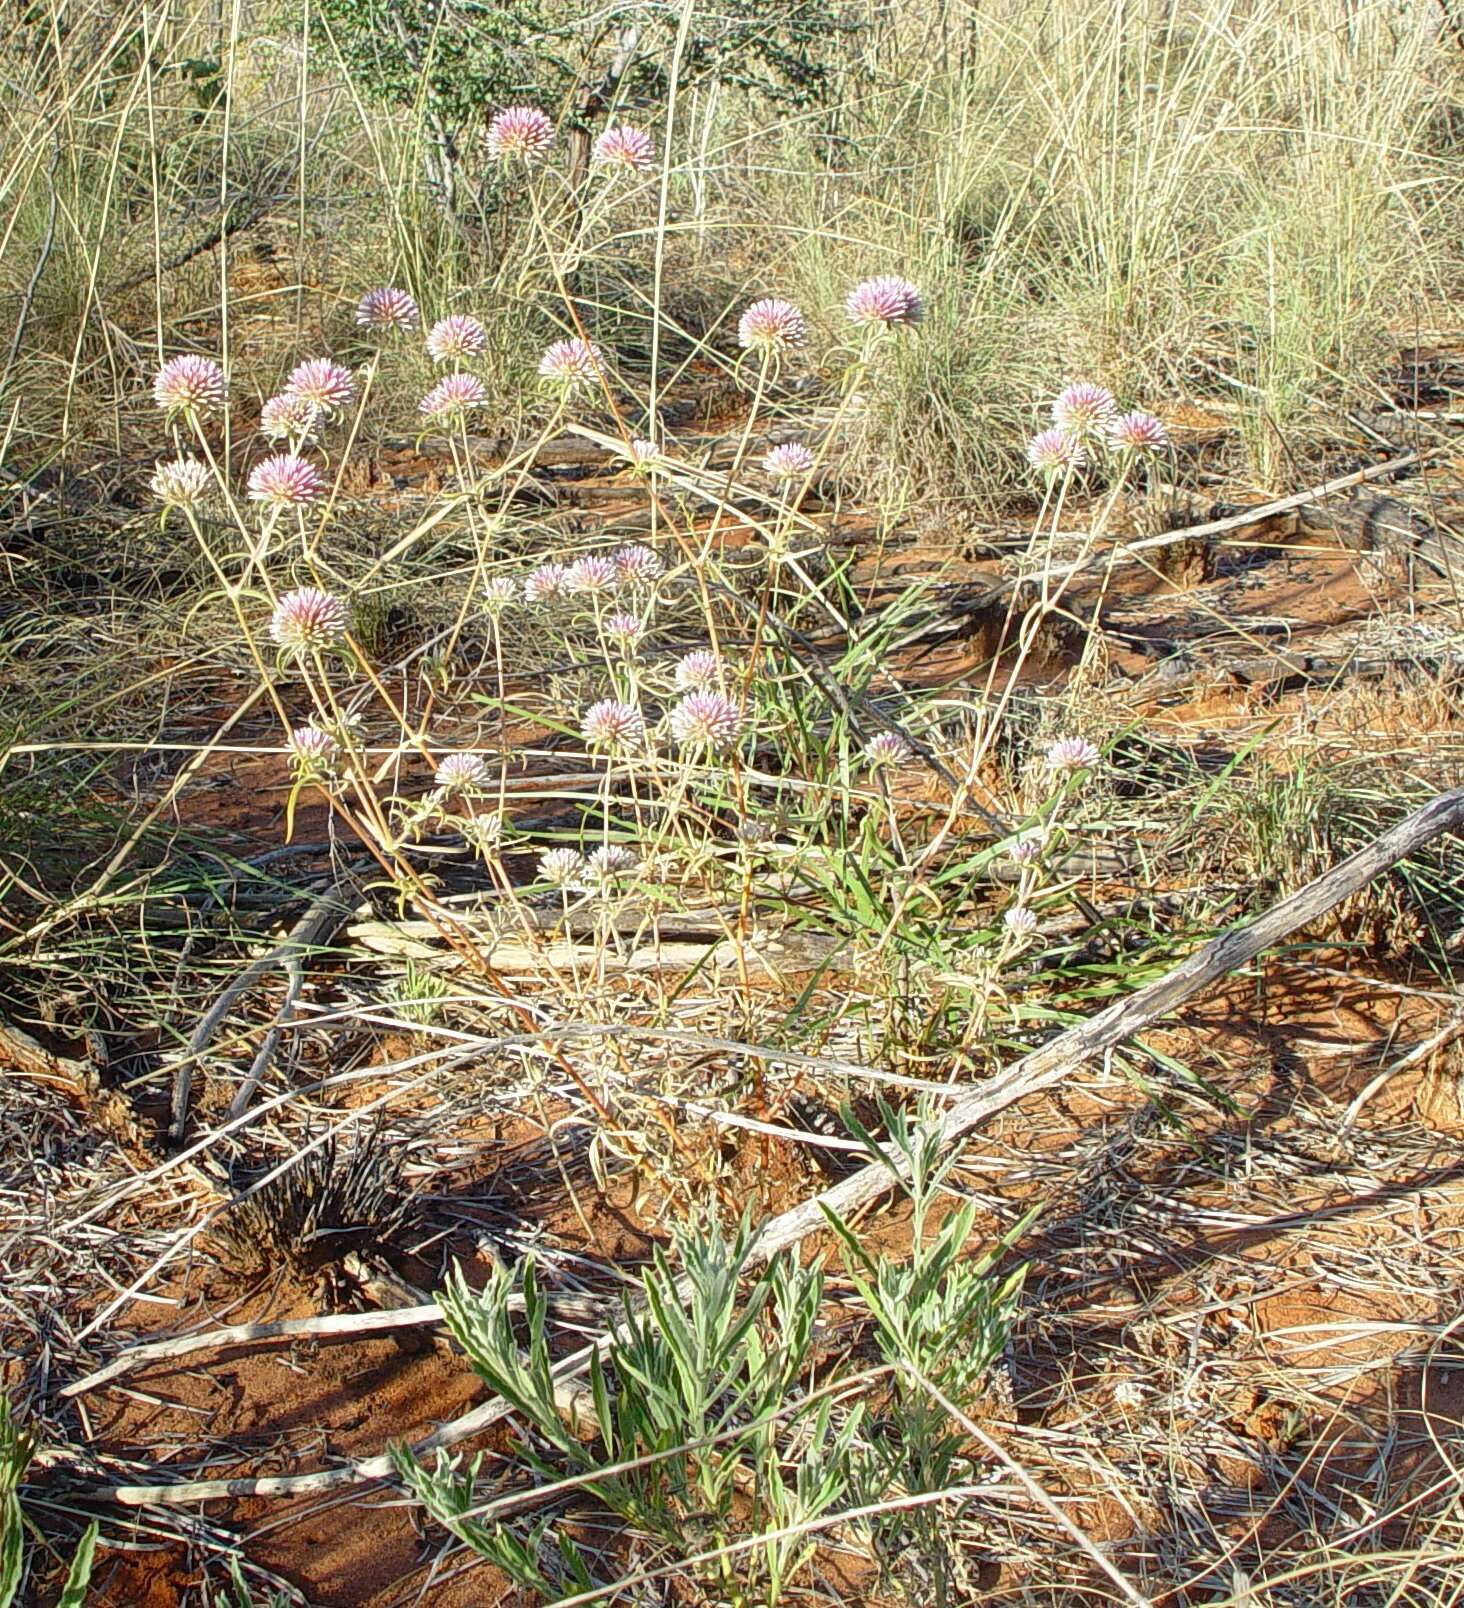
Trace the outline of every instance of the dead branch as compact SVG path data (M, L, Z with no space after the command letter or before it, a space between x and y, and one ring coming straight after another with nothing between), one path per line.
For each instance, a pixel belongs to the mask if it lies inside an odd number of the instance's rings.
M277 966L285 966L292 982L285 1001L230 1111L231 1118L240 1114L265 1071L303 980L299 957L324 944L351 915L355 902L344 894L348 872L314 896L306 910L287 935L267 953L256 958L228 984L197 1025L175 1069L170 1137L174 1145L181 1144L186 1124L193 1072L236 1000L266 972Z

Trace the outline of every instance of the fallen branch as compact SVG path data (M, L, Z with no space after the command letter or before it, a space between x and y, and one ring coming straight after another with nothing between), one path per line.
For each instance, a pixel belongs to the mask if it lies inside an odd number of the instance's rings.
M955 1102L943 1119L940 1132L943 1150L1018 1100L1055 1085L1079 1067L1112 1049L1366 886L1374 878L1436 838L1464 824L1463 787L1434 798L1375 841L1248 924L1229 930L1200 948L1177 968L1092 1018L1070 1028ZM391 1458L383 1455L304 1475L120 1486L96 1493L126 1505L176 1505L223 1498L295 1497L392 1477ZM903 1180L894 1165L876 1161L765 1224L751 1252L750 1265L765 1263L824 1227L826 1209L847 1218ZM496 1396L415 1443L411 1452L418 1457L477 1435L514 1411L508 1402ZM593 1356L604 1351L618 1330L613 1328L599 1340L558 1363L554 1377L562 1383L585 1373Z
M289 933L271 950L251 962L226 987L198 1023L174 1069L170 1137L174 1145L181 1144L186 1125L193 1072L236 1000L264 973L282 965L290 978L286 998L230 1110L230 1118L239 1117L266 1069L303 983L300 956L323 945L352 914L356 903L342 893L348 873L317 894Z

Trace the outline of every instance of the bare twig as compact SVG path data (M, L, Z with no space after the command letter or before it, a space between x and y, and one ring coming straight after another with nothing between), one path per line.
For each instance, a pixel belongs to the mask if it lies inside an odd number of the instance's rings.
M193 1071L237 999L265 972L282 964L290 976L286 998L257 1055L250 1072L230 1108L231 1119L241 1115L269 1064L304 980L300 956L324 943L353 913L356 902L344 893L348 873L336 878L314 898L290 932L266 954L255 959L229 983L197 1025L175 1070L170 1136L174 1145L181 1143L186 1125Z

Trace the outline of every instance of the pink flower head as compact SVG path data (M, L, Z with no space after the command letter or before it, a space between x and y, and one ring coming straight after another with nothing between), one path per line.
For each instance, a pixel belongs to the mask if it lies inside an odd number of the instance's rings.
M864 754L867 763L876 768L896 766L909 760L912 754L911 745L896 732L880 731L865 745Z
M902 277L891 275L880 275L861 281L847 296L845 305L848 317L856 324L871 327L912 327L920 323L924 316L924 304L920 293L912 283Z
M1021 866L1035 864L1041 857L1043 846L1042 833L1035 831L1029 831L1021 834L1008 845L1007 854L1014 864Z
M174 460L158 463L150 482L150 489L164 507L193 508L206 500L214 488L213 478L208 466L196 458L182 457Z
M654 442L643 438L633 438L625 452L625 455L633 467L643 469L657 462L660 457L660 450Z
M1017 904L1007 909L1003 917L1003 923L1009 934L1020 942L1025 943L1037 932L1038 920L1034 912L1028 906Z
M634 872L639 868L639 861L634 851L624 845L607 844L593 851L587 861L588 870L598 879L603 881Z
M408 330L415 328L421 318L418 305L409 293L396 287L381 287L364 293L358 305L355 321L359 326L377 331Z
M1048 747L1045 758L1047 769L1058 772L1092 768L1102 758L1099 749L1087 739L1077 736L1069 736L1055 741Z
M494 576L484 581L482 592L485 610L496 619L506 608L516 603L519 597L519 588L509 576Z
M300 364L292 371L286 393L306 399L324 412L348 405L354 397L355 386L353 377L348 369L328 359L314 359Z
M708 690L715 689L721 681L721 666L717 657L711 650L699 649L686 654L678 663L674 675L674 686L677 691Z
M344 603L334 595L318 588L306 587L289 592L280 598L274 609L270 625L271 638L282 648L291 653L328 648L343 639L347 624L347 613Z
M427 349L434 361L440 362L478 356L483 352L486 342L486 332L480 320L465 314L451 314L435 323L426 338Z
M1077 438L1060 428L1055 427L1043 431L1033 437L1027 446L1027 456L1033 468L1049 478L1070 472L1075 472L1086 466L1087 458L1083 447Z
M538 368L541 377L570 389L593 384L600 374L603 354L597 344L575 337L554 342L543 353Z
M564 590L569 593L582 593L599 594L613 590L619 579L615 563L604 555L592 554L579 559L567 569L564 579Z
M738 340L742 347L759 352L776 353L803 346L807 339L807 325L803 313L789 301L772 298L755 301L742 313L738 327Z
M465 792L481 786L488 780L488 767L481 755L470 752L459 752L446 755L437 766L434 779L436 786L449 795Z
M335 738L329 733L312 723L292 731L289 738L289 747L297 768L303 772L317 772L326 769L336 756L338 745Z
M637 705L612 699L603 699L591 705L584 714L581 731L583 737L588 746L615 751L623 751L636 745L644 736L646 727L642 712Z
M313 464L293 453L281 453L269 457L258 463L248 476L248 499L276 508L304 505L317 499L324 490L324 481Z
M644 630L644 622L636 615L627 611L617 611L604 619L604 629L607 636L612 640L624 645L631 645L638 641Z
M461 372L455 372L443 377L419 402L419 413L430 419L442 419L460 416L470 409L484 404L487 399L485 388L476 376Z
M762 459L762 468L774 480L789 481L803 477L812 471L816 464L815 454L806 446L800 443L786 443L772 447Z
M313 434L320 411L318 404L303 394L287 392L270 398L263 404L260 421L261 430L271 440L290 439L300 444Z
M1117 417L1109 427L1108 437L1110 446L1117 452L1126 452L1142 456L1157 456L1166 450L1169 444L1167 432L1160 420L1147 412L1133 411Z
M630 544L615 551L611 557L619 580L624 583L651 582L662 574L664 566L659 555L651 548L642 544Z
M621 167L636 171L648 169L654 163L654 143L647 133L629 126L612 126L605 129L595 140L592 160L598 165L609 167Z
M714 691L693 691L681 700L671 711L670 728L675 739L681 746L723 751L734 745L742 730L743 718L738 706L724 694Z
M538 866L539 879L551 886L567 890L584 886L588 875L588 868L581 854L574 849L565 847L549 850L541 855Z
M1052 404L1052 417L1054 425L1079 441L1086 443L1100 443L1115 421L1117 406L1112 393L1102 386L1081 380L1068 385Z
M156 373L153 386L155 400L158 407L170 414L184 411L207 412L222 405L225 399L225 382L222 369L213 359L193 354L183 354L167 360Z
M558 596L564 592L567 573L566 567L557 563L548 563L535 569L523 582L523 594L525 602L531 604L543 602Z
M553 122L540 108L517 106L503 110L494 116L488 127L487 142L490 154L499 160L516 158L529 162L542 157L553 143L555 135Z

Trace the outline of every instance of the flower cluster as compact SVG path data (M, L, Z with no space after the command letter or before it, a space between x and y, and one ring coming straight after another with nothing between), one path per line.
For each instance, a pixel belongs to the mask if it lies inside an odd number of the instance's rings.
M289 739L289 752L295 774L300 779L322 779L330 773L338 757L339 745L332 734L312 722L291 732Z
M613 699L603 699L589 706L582 720L581 733L586 743L593 748L600 748L613 752L625 752L640 743L645 736L646 726L643 714L637 705Z
M317 499L325 490L325 482L314 465L294 453L279 453L264 459L253 468L248 477L248 498L274 509L305 505Z
M784 482L800 479L812 472L816 465L816 458L811 449L800 443L787 443L773 446L763 458L762 467L769 477L776 481Z
M213 479L208 466L196 458L183 457L167 462L159 462L150 483L151 489L164 508L192 509L206 501L213 489Z
M515 106L497 113L489 123L486 140L490 155L501 160L517 159L529 163L542 158L554 143L555 131L552 120L539 107Z
M633 171L643 171L654 165L655 155L654 143L649 135L642 131L629 126L613 126L605 129L596 139L593 150L593 160L596 165L608 168L621 168Z
M300 364L291 372L285 396L303 399L324 414L349 405L355 394L354 378L345 367L328 359L313 359Z
M419 402L419 412L429 420L440 421L460 418L470 409L484 405L487 400L487 393L481 381L474 375L459 371L444 376Z
M653 549L642 544L630 544L607 554L586 554L568 565L550 561L535 568L522 582L522 598L528 604L540 604L562 596L606 597L622 588L652 584L664 571L663 561ZM633 631L619 633L623 635L639 634L641 624L633 620Z
M343 639L347 625L347 613L344 603L334 595L314 586L294 590L282 596L275 606L270 623L270 635L279 647L291 655L320 651L333 647Z
M603 352L599 346L582 338L575 337L554 342L543 353L538 368L540 377L562 387L566 392L593 385L602 373Z
M436 322L426 336L426 344L430 357L437 362L454 361L481 355L486 345L486 330L477 318L464 314L451 314Z
M1028 462L1047 479L1067 477L1087 467L1093 460L1110 454L1121 460L1142 457L1157 457L1169 447L1168 435L1161 421L1151 414L1138 410L1121 413L1112 392L1090 381L1076 381L1066 386L1051 405L1052 424L1033 437L1027 447Z
M880 275L862 281L849 292L845 304L847 315L853 323L867 328L890 329L915 326L924 319L924 304L920 291L909 281L896 275Z
M268 399L263 405L260 418L260 427L263 434L272 441L287 439L299 446L314 435L321 410L313 400L302 394L287 392Z
M743 715L737 704L720 691L692 691L671 710L669 722L671 733L678 744L687 748L724 752L735 744L743 729Z
M738 328L738 341L742 347L760 353L775 354L803 346L807 340L807 324L803 313L792 303L774 297L753 302L741 315Z
M157 406L169 415L181 413L202 414L222 407L226 396L225 378L220 365L211 358L193 354L184 354L167 360L156 374L152 385Z
M488 781L488 767L481 755L471 752L448 753L439 763L435 773L435 784L447 797L471 792L483 786Z
M379 333L414 329L420 321L420 312L416 302L408 292L395 287L387 286L368 291L361 298L357 308L356 321L359 326Z

